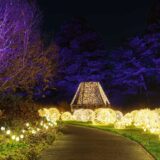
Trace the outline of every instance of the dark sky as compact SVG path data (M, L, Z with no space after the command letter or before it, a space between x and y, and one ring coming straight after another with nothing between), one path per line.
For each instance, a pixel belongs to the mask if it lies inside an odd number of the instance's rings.
M44 16L44 30L48 32L56 32L64 21L71 18L75 16L80 16L85 17L96 31L101 34L105 42L107 48L112 49L121 44L125 40L137 34L141 33L145 30L149 13L153 0L55 0L38 0L39 4Z

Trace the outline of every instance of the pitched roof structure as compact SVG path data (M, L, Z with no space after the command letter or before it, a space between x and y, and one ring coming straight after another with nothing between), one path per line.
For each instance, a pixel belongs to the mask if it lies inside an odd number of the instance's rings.
M79 85L77 90L70 105L72 110L79 108L93 108L102 106L106 106L110 104L109 100L108 99L99 82L81 82Z

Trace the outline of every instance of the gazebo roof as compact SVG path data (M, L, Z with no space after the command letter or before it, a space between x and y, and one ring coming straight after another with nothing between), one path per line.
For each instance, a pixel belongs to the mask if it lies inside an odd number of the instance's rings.
M99 82L81 82L79 85L77 90L70 105L72 106L70 107L79 106L83 107L90 106L104 106L108 104L109 105L110 103L108 99Z

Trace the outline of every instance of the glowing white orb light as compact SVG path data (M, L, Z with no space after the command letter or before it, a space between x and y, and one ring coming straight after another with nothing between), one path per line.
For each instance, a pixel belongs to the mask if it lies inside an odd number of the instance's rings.
M72 114L69 112L65 112L61 114L61 120L64 121L68 121L73 120Z
M123 117L123 113L119 111L115 111L116 115L116 121L118 121Z
M95 110L95 121L98 123L107 125L112 124L114 124L117 118L116 113L115 111L109 108L99 108Z
M95 114L93 110L89 109L78 109L74 111L73 115L73 119L77 121L87 122L91 122L94 121L95 117Z
M59 120L61 115L58 109L56 108L48 108L50 109L43 108L45 109L40 109L38 112L40 117L44 117L48 120L46 121L49 121L53 123Z

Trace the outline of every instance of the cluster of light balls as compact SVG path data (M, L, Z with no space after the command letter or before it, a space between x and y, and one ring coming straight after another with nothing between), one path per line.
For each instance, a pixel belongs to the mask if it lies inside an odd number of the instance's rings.
M41 121L38 124L38 126L34 127L29 123L27 123L23 126L26 126L18 132L20 133L14 133L16 132L12 130L7 127L2 126L1 125L0 130L3 135L5 135L12 140L17 142L21 141L25 138L30 135L35 135L42 131L47 130L52 127L55 127L56 123L52 124L54 123Z
M96 123L110 125L108 124L113 124L118 120L120 120L123 116L123 114L119 111L115 111L109 108L100 108L95 110L87 109L78 109L76 110L72 113L68 112L64 112L60 113L57 108L50 108L48 109L44 108L39 110L39 114L41 117L45 117L48 121L54 122L59 120L66 121L72 121L72 120L76 121L87 122L91 122Z
M124 115L123 114L122 112L108 108L99 108L94 110L88 109L78 109L73 112L74 113L66 112L61 113L55 108L51 108L49 109L43 109L39 110L39 115L42 117L46 117L46 119L52 122L53 121L54 122L59 120L66 121L75 121L88 122L92 122L93 124L112 125L117 129L124 129L128 127L132 126L143 129L145 132L149 132L153 134L157 134L160 138L160 109L151 110L149 109L145 109L135 110Z

